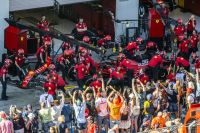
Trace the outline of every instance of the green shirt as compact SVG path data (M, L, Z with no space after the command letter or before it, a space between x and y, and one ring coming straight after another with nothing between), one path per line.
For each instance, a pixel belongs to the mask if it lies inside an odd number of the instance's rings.
M51 112L51 108L46 108L39 110L39 116L41 120L42 124L43 123L51 122L52 121Z

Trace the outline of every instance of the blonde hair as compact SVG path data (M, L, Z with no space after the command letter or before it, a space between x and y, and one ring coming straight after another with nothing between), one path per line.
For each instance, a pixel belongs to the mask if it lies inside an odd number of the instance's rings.
M62 123L65 122L65 118L64 115L60 115L58 118L58 122Z

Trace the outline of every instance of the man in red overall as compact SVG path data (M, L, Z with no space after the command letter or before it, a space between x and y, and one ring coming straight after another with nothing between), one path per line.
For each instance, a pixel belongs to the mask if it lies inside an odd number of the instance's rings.
M83 60L79 60L79 61L75 66L74 70L77 74L77 78L76 76L77 80L77 81L79 88L83 90L84 86L85 79L85 75L87 72L87 68L85 64L84 65Z
M26 59L24 55L24 50L23 49L19 49L18 52L17 56L15 58L15 64L17 69L17 73L20 80L21 81L22 81L26 73L25 72L23 69L24 64L25 66L25 61Z
M136 55L135 54L137 50L138 52L139 48L139 47L136 42L129 42L127 46L125 48L124 53L128 59L136 59Z
M7 85L7 81L6 76L7 78L8 69L12 62L10 59L5 59L4 64L0 70L0 76L2 87L1 100L7 100L8 98L7 94L6 96Z
M192 63L194 63L197 57L197 54L196 53L198 50L199 36L198 37L197 32L198 31L194 30L192 36L191 35L190 40L191 46L190 51L192 54Z
M148 65L150 69L151 75L154 81L156 82L158 79L160 66L162 65L163 61L162 57L159 55L154 55L149 62Z
M81 41L85 35L86 30L87 32L87 27L86 23L84 23L82 18L80 18L78 23L76 25L77 35L77 39Z
M119 62L119 66L125 69L126 69L126 74L128 78L128 85L131 86L132 84L132 80L135 66L136 68L137 66L137 64L133 61L125 58L127 57L123 54L121 54L118 56Z
M191 36L193 32L193 30L195 30L196 25L196 21L194 15L192 15L189 19L187 23L186 22L187 28L187 37Z
M178 24L174 27L174 31L177 41L177 48L180 42L180 40L178 39L180 35L184 35L184 34L186 30L184 25L183 24L183 20L179 18L178 17L177 22Z
M179 67L183 67L186 69L184 70L190 71L190 65L189 61L185 59L182 57L177 57L175 62L175 66L179 68Z
M187 60L189 60L190 55L189 50L189 40L183 40L179 45L177 53L178 53L178 56L180 56L186 59Z
M65 50L67 50L71 49L71 44L68 42L63 42L62 47L62 52L64 53Z
M109 84L113 86L117 86L118 90L122 90L120 91L122 92L124 88L124 77L123 73L120 72L121 67L120 69L119 65L116 69L117 70L114 70L110 69L110 76L108 82L107 80L107 85L109 85Z

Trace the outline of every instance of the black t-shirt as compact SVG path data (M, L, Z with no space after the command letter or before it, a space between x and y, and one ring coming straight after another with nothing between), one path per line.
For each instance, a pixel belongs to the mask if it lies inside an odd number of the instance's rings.
M173 90L169 93L167 93L168 97L169 104L170 103L177 103L177 97L178 93L175 91Z

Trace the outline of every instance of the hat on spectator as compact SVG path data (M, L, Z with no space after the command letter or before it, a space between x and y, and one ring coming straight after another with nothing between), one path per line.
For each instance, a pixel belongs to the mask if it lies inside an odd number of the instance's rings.
M2 119L6 119L7 117L6 113L2 111L1 113L0 111L0 116Z

